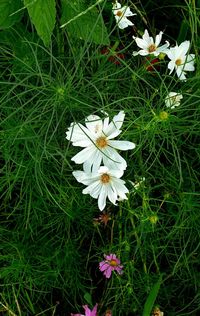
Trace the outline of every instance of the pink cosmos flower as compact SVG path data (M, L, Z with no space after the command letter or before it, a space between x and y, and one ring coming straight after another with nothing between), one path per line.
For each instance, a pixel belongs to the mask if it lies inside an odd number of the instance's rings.
M89 309L88 305L83 305L84 311L85 309L85 313L84 315L82 314L72 314L71 312L71 316L97 316L97 308L98 304L97 303L91 311L90 308Z
M115 254L111 254L109 255L104 255L105 259L105 260L99 263L99 267L100 271L104 274L106 278L110 278L111 276L112 270L117 271L118 274L122 274L124 272L122 271L123 267L124 266L120 265L120 261L116 256Z

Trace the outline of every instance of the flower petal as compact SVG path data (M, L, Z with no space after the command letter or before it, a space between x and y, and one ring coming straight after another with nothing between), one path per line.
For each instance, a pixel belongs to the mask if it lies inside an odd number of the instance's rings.
M136 146L136 144L128 141L124 141L118 140L120 141L114 140L109 140L109 143L108 141L109 146L110 146L116 149L123 150L130 150L135 148Z
M110 169L116 169L125 170L127 166L127 164L124 158L119 155L116 150L110 147L106 147L104 151L105 155L103 157L103 161L104 165L105 165Z
M106 278L110 278L111 276L112 270L113 270L111 266L110 265L107 269L107 270L104 271L104 274Z
M91 157L96 149L97 148L93 145L90 146L85 148L78 153L73 157L72 156L71 160L78 164L80 164L84 162Z
M121 130L120 129L123 123L125 115L124 111L120 111L118 114L113 117L113 119L108 126L104 131L107 136L111 135L111 134L117 130Z
M105 208L106 204L107 192L107 187L106 185L102 185L98 200L98 206L101 211Z
M162 39L163 32L161 30L160 32L157 36L156 34L155 43L156 47L159 46L160 43Z
M101 133L102 131L103 124L102 121L99 116L93 115L88 116L85 120L85 124L86 126L92 133L97 134Z
M108 198L112 204L113 203L115 206L116 204L117 199L117 195L116 191L113 190L110 184L109 186L108 184L107 188L108 194Z

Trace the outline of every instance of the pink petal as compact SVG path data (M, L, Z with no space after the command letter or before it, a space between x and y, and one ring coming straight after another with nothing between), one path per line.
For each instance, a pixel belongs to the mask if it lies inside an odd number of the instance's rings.
M107 270L104 271L104 274L106 278L110 278L111 276L111 274L113 269L110 265Z
M99 267L100 271L102 271L102 272L109 268L110 266L107 262L103 261L104 262L100 262Z

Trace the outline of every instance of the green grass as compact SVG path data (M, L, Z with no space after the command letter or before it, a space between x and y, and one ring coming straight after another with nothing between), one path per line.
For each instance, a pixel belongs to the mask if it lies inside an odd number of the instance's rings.
M104 315L107 308L112 310L113 316L130 316L145 315L144 306L157 305L169 316L197 315L200 309L199 272L200 174L199 167L200 149L199 144L200 126L199 49L200 45L196 30L199 30L199 4L189 1L168 1L162 8L153 1L140 1L136 4L138 15L135 23L137 32L143 32L146 26L140 15L147 19L149 28L153 33L166 27L165 38L171 42L191 40L191 52L196 54L195 72L188 75L187 82L180 82L175 74L171 77L166 69L167 61L163 61L160 70L153 73L147 72L140 57L135 58L130 55L136 48L131 36L135 30L120 31L110 21L106 22L111 34L111 43L121 42L118 47L125 54L125 58L118 66L110 62L99 52L103 47L69 37L65 30L53 34L51 48L45 48L34 32L30 28L30 22L26 22L28 31L23 30L22 26L2 31L0 35L1 50L0 54L1 68L0 92L1 116L0 128L1 168L0 257L1 299L0 312L4 315L67 315L83 312L81 305L99 302L99 316ZM107 226L93 223L99 214L96 200L81 193L84 187L72 175L72 170L81 170L70 160L80 148L73 147L65 138L65 133L71 122L83 122L86 116L92 114L102 115L101 110L106 111L111 118L123 109L126 115L121 139L135 142L138 146L133 150L122 153L128 165L123 178L130 191L127 201L121 202L118 207L108 203L106 210L112 214ZM124 268L123 276L114 275L107 281L97 267L104 254L114 253L119 256ZM167 110L164 100L169 91L177 91L183 94L181 105L173 110ZM141 177L145 177L145 181L136 193L132 184ZM153 290L161 275L162 279L158 293ZM177 22L169 20L170 16L177 17ZM164 110L169 115L163 118Z

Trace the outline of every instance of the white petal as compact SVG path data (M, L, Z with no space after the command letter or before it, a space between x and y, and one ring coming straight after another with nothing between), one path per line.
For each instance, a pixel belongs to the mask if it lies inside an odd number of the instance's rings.
M185 41L181 43L178 49L181 53L181 54L186 55L189 49L190 45L190 41Z
M102 128L103 124L102 121L99 116L93 115L91 115L89 116L85 119L86 128L87 127L92 133L97 134L98 134L102 132Z
M138 53L140 52L135 51L131 54L134 56L134 57L140 54Z
M169 70L170 68L170 73L169 73L170 75L173 71L175 67L175 65L174 61L171 61L169 62L167 67L168 67Z
M167 43L157 48L157 52L162 53L160 52L167 54L168 50L169 52L168 46L170 45L169 42L165 42Z
M90 196L91 196L96 199L97 199L100 193L102 185L98 179L97 181L96 181L92 183L81 192L84 194L90 194Z
M161 30L160 32L157 36L156 34L155 43L155 45L158 47L162 39L163 32Z
M92 143L93 138L94 140L94 135L90 132L91 131L81 124L74 124L74 125L70 127L66 133L66 138L71 141L72 141L73 145L76 146L85 147Z
M135 39L137 46L145 50L146 51L148 46L147 42L142 39L138 38L135 38Z
M187 56L184 67L184 71L193 71L195 70L194 63L194 59L195 55L193 54L191 54Z
M109 169L108 173L110 174L113 179L113 177L116 178L121 178L124 173L124 170L116 169Z
M139 50L136 55L134 51L133 54L134 56L138 55L145 56L149 55L149 51L145 50Z
M84 180L86 176L85 172L81 171L73 171L72 173L73 175L79 183L83 183Z
M147 44L148 47L150 45L148 44L153 44L153 40L152 37L150 37L147 29L146 28L142 37L143 39Z
M107 128L109 124L109 117L106 117L103 122L103 131L105 134L105 131Z
M99 186L100 182L99 179L95 181L94 181L89 185L81 192L84 194L90 194L92 197L92 195L94 191L96 195L96 191L98 191ZM100 193L100 190L99 191Z
M169 59L174 60L176 60L176 55L177 45L176 47L172 47L167 51L167 55Z
M120 130L116 130L118 129L114 130L112 133L111 132L109 136L107 136L107 140L112 139L116 137L120 134L121 134L122 131Z
M122 199L127 199L126 193L127 194L129 192L125 185L124 186L124 181L120 179L114 179L112 182L112 186L114 187L116 191L118 196Z
M88 173L89 172L97 172L97 171L99 168L101 164L103 154L101 152L98 148L94 148L94 150L92 154L88 159L84 161L83 167L84 171Z
M107 173L109 172L109 168L106 166L101 166L98 171L98 174L102 174Z
M126 17L129 16L133 16L137 14L133 13L132 12L128 6L124 6L121 10L123 13L124 11L124 16Z
M178 66L176 70L177 75L180 80L185 80L186 79L185 72L183 70L183 66Z
M128 27L129 25L133 25L134 24L125 18L121 18L118 22L118 26L120 29L124 29Z
M98 206L101 211L105 208L106 204L106 200L108 192L107 194L107 187L106 185L102 185L98 200Z
M104 151L106 155L103 156L103 161L104 165L105 165L110 169L114 169L125 170L127 166L127 164L125 160L118 154L116 150L110 147L107 147L105 151Z
M120 111L118 114L113 117L113 119L106 129L104 131L107 136L108 136L117 130L121 130L120 129L123 123L125 115L124 111Z
M83 183L85 185L89 185L93 183L99 179L99 175L94 175L90 173L89 174L82 171L76 171L72 172L73 175L79 183Z
M109 185L108 184L107 189L108 198L111 202L112 203L115 205L116 205L117 198L117 194L115 190L114 191L111 185Z
M115 10L117 10L121 8L121 4L119 2L115 2L113 5L112 9Z
M93 154L96 149L96 147L92 145L92 146L87 147L82 150L71 159L73 161L78 164L80 164L84 162L88 159L90 159L91 155Z
M120 141L114 140L109 140L108 143L108 145L116 149L123 150L127 150L134 149L136 147L135 143L133 143L128 141L124 141L118 140Z

